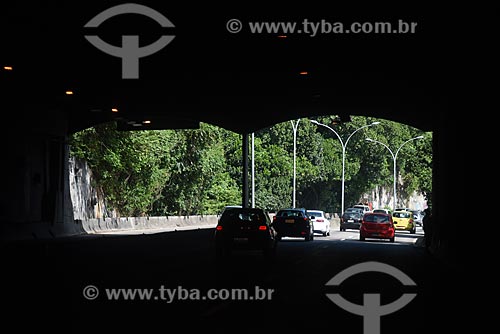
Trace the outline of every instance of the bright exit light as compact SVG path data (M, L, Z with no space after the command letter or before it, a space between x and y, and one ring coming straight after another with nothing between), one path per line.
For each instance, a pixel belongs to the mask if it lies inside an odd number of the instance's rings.
M114 113L117 113L118 111L118 109L117 108L113 108L110 110Z
M308 75L309 74L308 71L302 71L298 73L301 75Z
M3 69L7 71L12 71L13 69L13 67L11 66L3 66Z
M69 90L68 90L64 93L67 95L72 95L75 93L73 91Z
M149 120L145 120L141 123L146 124L151 124L151 121Z

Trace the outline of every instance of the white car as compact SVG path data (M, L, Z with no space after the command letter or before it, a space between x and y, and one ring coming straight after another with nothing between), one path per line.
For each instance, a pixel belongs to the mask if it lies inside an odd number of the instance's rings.
M359 208L363 210L363 214L368 212L372 212L371 208L367 205L359 204L352 206L355 208Z
M323 235L324 236L329 236L330 234L330 221L326 218L325 213L324 211L318 210L307 210L308 215L311 219L312 223L313 223L314 233L319 233Z

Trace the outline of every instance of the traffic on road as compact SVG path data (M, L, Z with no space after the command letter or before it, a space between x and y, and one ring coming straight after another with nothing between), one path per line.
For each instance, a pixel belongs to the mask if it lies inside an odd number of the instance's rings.
M4 253L18 255L4 263L9 288L2 297L14 308L22 306L26 312L37 310L48 300L69 313L64 318L84 326L93 326L92 317L100 317L100 329L152 330L161 326L226 333L234 332L234 322L241 324L237 333L272 332L298 333L304 331L323 331L335 328L341 332L363 333L363 317L352 313L336 304L338 295L359 305L363 305L363 294L378 293L384 306L408 293L417 294L403 309L380 318L381 333L425 333L427 323L437 323L431 333L445 332L447 321L439 311L444 307L452 310L464 306L451 283L464 275L461 271L444 266L421 248L422 228L418 225L414 234L407 231L396 231L394 241L379 239L360 240L360 230L340 231L337 220L332 219L330 235L316 233L313 240L306 241L304 236L284 236L277 244L272 256L264 256L270 238L265 238L253 248L242 247L222 257L217 256L218 244L215 239L216 227L200 229L128 235L98 234L32 243L21 252L15 248L3 249ZM236 219L224 224L222 231L227 229L237 234L238 241L270 232L268 219L263 219L261 210L237 210ZM247 228L249 233L240 233L237 226ZM425 321L415 321L425 316Z

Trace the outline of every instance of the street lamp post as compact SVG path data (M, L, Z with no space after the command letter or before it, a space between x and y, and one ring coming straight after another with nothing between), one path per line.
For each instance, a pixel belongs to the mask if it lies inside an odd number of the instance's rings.
M393 179L394 177L393 184L393 212L396 208L397 201L396 196L396 189L397 179L396 164L397 156L403 146L407 143L411 141L424 138L423 136L418 136L413 138L409 139L402 143L396 151L395 153L385 144L379 141L370 138L366 138L366 141L368 141L380 144L384 146L390 153L393 159Z
M293 194L292 207L295 208L296 204L296 149L297 131L300 120L299 118L296 122L295 124L293 120L290 120L293 130Z
M252 132L251 137L251 191L252 195L251 200L251 207L255 209L255 152L254 154L255 147L255 143L254 132Z
M342 181L341 190L341 216L344 212L345 194L345 164L346 148L347 144L352 136L358 131L367 127L380 124L380 122L374 122L363 126L357 129L351 133L348 137L345 142L342 139L338 133L332 128L315 120L311 120L311 122L317 125L325 127L332 131L338 138L341 143L342 147L342 172L341 183Z

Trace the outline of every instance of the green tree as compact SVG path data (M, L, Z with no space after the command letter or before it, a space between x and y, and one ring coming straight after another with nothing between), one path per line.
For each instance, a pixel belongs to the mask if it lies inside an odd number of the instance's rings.
M74 134L71 139L71 154L76 157L87 161L95 178L95 186L102 190L107 201L123 216L138 216L145 215L151 207L151 203L161 194L164 179L168 177L169 171L166 167L170 158L169 151L170 146L175 140L170 133L158 131L143 131L123 132L116 130L116 124L112 122L96 126Z
M241 198L237 182L231 175L231 171L226 164L225 147L224 139L230 138L225 130L206 124L202 124L199 130L184 130L178 131L181 139L176 146L171 149L175 159L170 167L170 176L166 181L162 193L162 199L155 203L155 214L185 215L204 214L216 214L220 209L219 203L233 203Z

